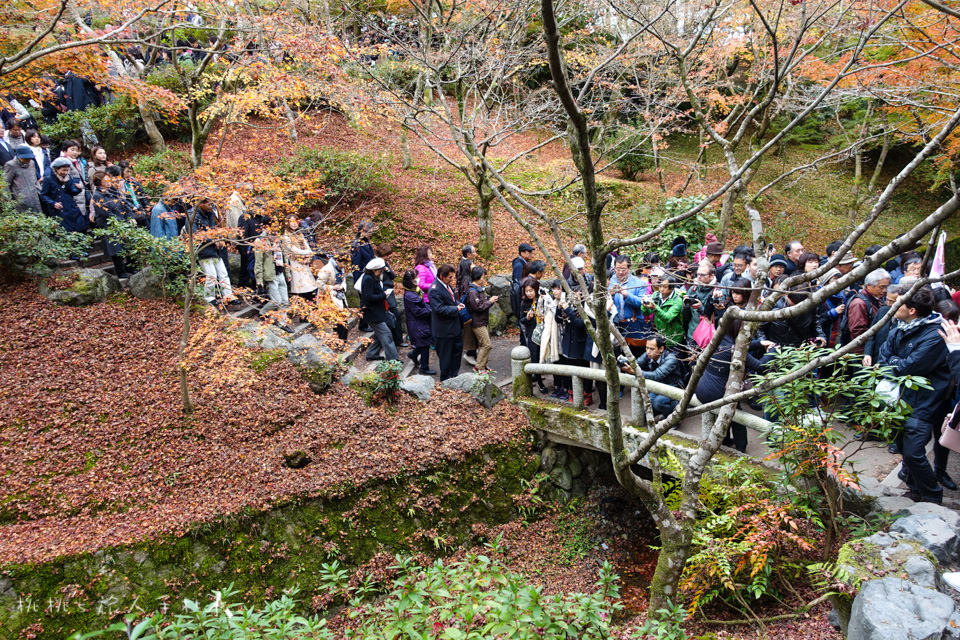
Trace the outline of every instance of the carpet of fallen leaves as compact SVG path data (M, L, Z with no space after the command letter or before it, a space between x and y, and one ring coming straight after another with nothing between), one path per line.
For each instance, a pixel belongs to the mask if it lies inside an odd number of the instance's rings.
M366 407L356 394L337 383L323 396L314 395L289 362L274 362L249 386L237 388L201 362L190 378L215 394L196 394L196 412L183 416L174 364L182 312L170 303L122 298L87 307L73 308L52 305L27 284L0 288L0 511L0 562L39 561L170 533L182 533L191 525L245 508L260 509L291 495L316 495L337 487L429 467L441 461L461 458L483 446L512 439L528 425L519 410L506 402L487 413L464 394L438 390L426 405L404 395L397 408ZM313 462L299 471L283 466L283 452L305 450Z

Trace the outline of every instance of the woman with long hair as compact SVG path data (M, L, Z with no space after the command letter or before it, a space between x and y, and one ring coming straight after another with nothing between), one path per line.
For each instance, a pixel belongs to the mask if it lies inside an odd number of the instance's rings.
M290 282L289 292L309 300L313 299L319 286L310 266L314 253L300 231L300 222L298 216L292 215L287 218L287 231L281 240L286 263L290 270L289 278Z

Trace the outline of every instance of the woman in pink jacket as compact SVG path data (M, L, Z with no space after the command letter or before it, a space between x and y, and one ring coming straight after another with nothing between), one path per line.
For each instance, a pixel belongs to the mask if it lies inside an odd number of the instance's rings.
M427 292L430 286L436 278L437 269L433 261L433 254L430 245L421 245L417 250L415 256L415 269L417 276L417 285L424 293L423 298L425 303L429 303Z

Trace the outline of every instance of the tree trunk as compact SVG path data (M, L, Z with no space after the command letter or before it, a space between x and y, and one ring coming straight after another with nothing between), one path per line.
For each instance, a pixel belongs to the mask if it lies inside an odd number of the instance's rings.
M401 135L400 139L401 145L402 169L407 170L412 167L412 155L410 147L408 131L409 131L408 127L403 123L401 126Z
M492 219L491 205L494 195L486 179L484 177L477 186L478 196L478 208L477 212L479 235L477 247L477 252L479 256L485 259L492 257L494 248L494 235Z
M687 558L692 537L692 532L689 526L678 526L670 528L660 526L660 533L661 539L657 565L650 586L650 598L648 611L653 612L678 602L678 587Z
M286 98L282 98L282 105L284 110L284 114L288 124L288 132L291 139L294 143L298 142L298 134L296 128L296 121L294 113L290 107ZM231 113L232 111L232 104L231 106Z
M196 276L197 270L196 255L194 250L193 227L192 221L188 215L187 222L188 250L190 258L190 271L184 298L183 327L178 347L177 360L181 397L184 413L189 414L194 411L194 406L191 400L187 375L187 367L185 361L187 348L190 336L190 312L192 301L192 296L196 286Z
M155 114L149 106L142 102L137 102L138 110L150 143L152 149L154 153L158 153L164 150L165 146L165 141L156 123Z
M734 206L739 190L734 187L725 194L721 209L720 218L718 224L717 235L718 241L721 245L725 245L729 232L729 228L731 223Z

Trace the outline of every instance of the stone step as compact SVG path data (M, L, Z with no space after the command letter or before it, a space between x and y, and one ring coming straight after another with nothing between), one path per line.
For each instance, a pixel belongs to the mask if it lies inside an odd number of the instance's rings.
M242 307L238 307L234 310L228 311L228 315L235 318L240 319L250 318L259 315L259 309L256 307L245 303Z

